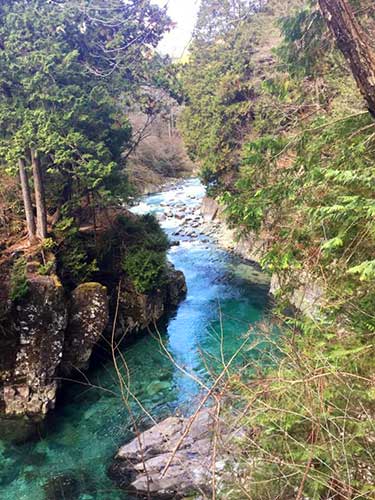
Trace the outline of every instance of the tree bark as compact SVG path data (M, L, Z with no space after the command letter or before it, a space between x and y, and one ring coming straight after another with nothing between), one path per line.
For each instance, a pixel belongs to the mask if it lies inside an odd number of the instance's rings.
M337 41L337 45L348 61L353 75L362 94L366 100L370 112L375 119L375 53L367 41L366 34L356 19L353 11L347 0L319 0L320 7L321 11Z
M36 234L36 229L33 210L30 188L28 176L24 159L19 159L19 172L21 184L23 200L25 212L27 227L28 235L30 243L34 242Z
M42 173L39 156L37 151L31 149L31 155L33 174L34 185L35 195L35 199L37 214L37 236L42 240L47 237L47 215L45 202L45 198L44 185Z

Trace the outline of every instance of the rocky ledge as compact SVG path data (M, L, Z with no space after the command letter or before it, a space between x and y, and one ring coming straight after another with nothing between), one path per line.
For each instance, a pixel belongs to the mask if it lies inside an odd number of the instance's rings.
M119 308L116 329L116 337L122 336L125 332L129 334L144 330L161 319L166 313L168 309L176 307L187 292L187 288L184 274L180 271L176 270L172 264L168 263L163 284L148 294L144 294L137 292L133 284L130 280L123 280L121 287L121 292L119 298Z
M35 428L34 424L43 420L49 411L55 407L57 391L63 379L69 378L88 367L93 350L103 335L110 338L112 329L110 318L113 307L113 293L100 283L83 283L70 293L66 292L56 275L43 276L34 272L27 275L28 294L16 303L9 300L0 321L0 435L23 440ZM148 294L137 293L129 279L121 290L119 308L119 327L116 332L118 337L144 329L161 319L170 306L176 306L186 292L186 284L183 274L170 265L166 273L166 278L161 287Z
M139 435L134 440L120 448L109 470L109 475L120 487L141 498L150 498L163 500L172 499L182 499L194 494L210 495L213 464L213 432L215 428L213 410L206 409L201 411L195 418L189 418L170 417Z

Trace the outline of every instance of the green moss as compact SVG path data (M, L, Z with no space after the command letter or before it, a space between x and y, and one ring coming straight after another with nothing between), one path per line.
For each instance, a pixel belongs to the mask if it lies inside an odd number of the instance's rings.
M38 273L41 275L50 275L53 270L55 264L54 261L49 261L45 264L40 266L38 270Z
M27 263L25 258L21 257L16 260L14 264L11 272L10 289L10 297L12 301L16 301L21 299L25 297L29 290L29 285L27 280L26 269Z
M102 289L106 289L107 288L103 286L96 282L85 282L87 283L82 283L80 286L80 290L83 292L88 291L95 290L101 287Z

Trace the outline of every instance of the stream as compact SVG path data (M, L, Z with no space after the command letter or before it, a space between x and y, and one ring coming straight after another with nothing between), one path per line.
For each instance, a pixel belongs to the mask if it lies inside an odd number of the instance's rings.
M133 211L140 214L155 213L172 241L177 244L170 249L169 258L176 268L185 272L188 288L187 297L154 334L139 335L136 341L121 350L129 371L129 386L134 398L130 395L126 404L120 395L119 384L112 360L108 359L97 364L86 376L94 387L76 383L65 386L56 412L48 421L46 433L37 440L19 446L0 441L0 500L117 500L129 498L124 491L118 490L106 474L111 459L120 445L133 436L133 424L129 414L128 404L139 427L144 428L151 424L147 412L157 420L179 411L187 414L196 408L202 390L196 378L209 385L212 379L210 373L218 371L236 352L250 327L265 316L268 303L267 279L252 281L253 268L242 260L221 249L210 235L200 233L201 220L199 209L205 190L198 180L190 178L160 193L143 197ZM237 367L245 362L240 354L235 361Z

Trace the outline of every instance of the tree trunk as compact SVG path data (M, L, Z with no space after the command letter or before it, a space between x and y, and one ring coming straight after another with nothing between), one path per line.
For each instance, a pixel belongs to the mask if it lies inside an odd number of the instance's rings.
M22 190L23 201L24 205L27 227L29 240L31 244L35 241L36 229L33 210L31 195L29 181L27 173L24 159L19 159L19 172Z
M375 53L367 41L365 33L360 25L356 20L352 9L347 0L319 0L320 7L323 15L336 39L339 48L349 62L352 73L362 94L367 102L370 113L375 117Z
M39 159L38 152L34 150L31 150L31 156L33 172L35 195L36 208L37 212L37 236L42 240L47 237L47 215L45 201L44 185L43 180L42 172Z

